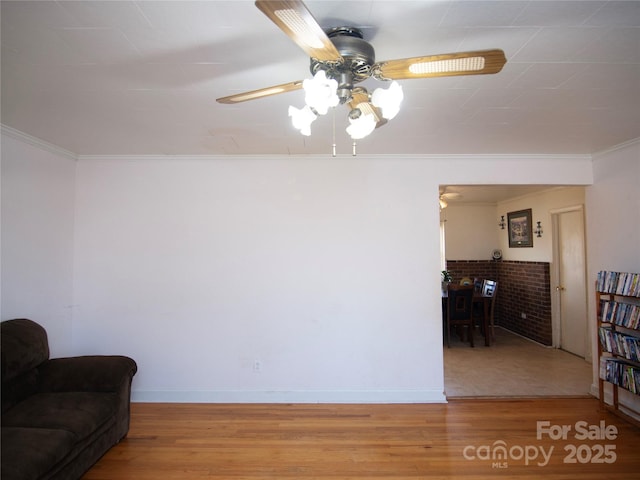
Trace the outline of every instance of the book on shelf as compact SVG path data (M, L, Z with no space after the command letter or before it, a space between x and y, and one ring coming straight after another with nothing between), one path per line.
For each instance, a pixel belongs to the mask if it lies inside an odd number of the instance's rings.
M640 338L631 335L627 335L610 329L606 327L599 327L599 333L600 343L603 351L616 355L635 362L640 362Z
M600 271L597 275L597 288L599 292L627 296L640 297L640 273L605 271Z
M626 418L636 418L640 411L624 403L622 411L618 402L618 390L623 389L635 395L640 395L640 273L609 271L601 271L597 273L596 290L597 335L599 366L599 395L601 406L609 404L613 412ZM605 398L605 383L611 384L612 402L608 404ZM629 417L629 410L634 414Z
M621 360L622 359L602 357L600 364L600 378L606 381L619 386L634 393L640 393L640 369Z
M619 302L614 300L601 300L600 307L600 321L604 323L610 323L630 329L640 329L640 305L632 303Z

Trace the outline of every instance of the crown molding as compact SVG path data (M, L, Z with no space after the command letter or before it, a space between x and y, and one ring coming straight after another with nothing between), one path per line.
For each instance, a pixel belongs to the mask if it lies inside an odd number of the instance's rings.
M247 160L280 160L284 161L293 160L321 160L325 162L364 161L373 160L408 161L475 161L484 159L492 161L544 160L549 161L565 160L570 161L589 161L593 157L589 154L359 154L353 157L351 154L339 155L335 157L329 154L299 155L254 154L248 155L221 155L217 154L207 155L173 154L169 155L127 154L100 154L90 155L78 155L77 159L81 161L163 161L178 160L182 161Z
M50 153L76 161L78 160L78 156L74 153L58 146L35 137L3 124L0 124L0 130L1 134L15 139L44 150Z
M637 145L640 145L640 137L633 139L611 147L607 149L597 152L592 155L594 159L613 152Z
M462 160L474 159L501 160L505 161L526 159L533 160L582 160L592 159L622 149L640 144L640 137L622 143L592 154L434 154L365 154L354 156L345 154L334 157L322 154L314 155L221 155L191 155L187 154L157 155L124 155L114 154L80 155L16 129L0 123L0 130L2 134L49 152L75 161L82 160L88 161L95 160L103 161L108 160L131 161L148 160L152 161L169 160L189 160L202 161L238 159L266 160L271 159L305 159L310 160L317 159L343 161L347 159L358 160L368 159L391 160L430 160L434 161L443 160Z

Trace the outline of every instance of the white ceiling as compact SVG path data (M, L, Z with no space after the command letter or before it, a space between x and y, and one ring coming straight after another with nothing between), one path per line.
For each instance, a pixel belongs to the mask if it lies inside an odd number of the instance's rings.
M551 191L562 187L547 185L448 185L440 187L440 192L448 205L494 205L498 203L523 197Z
M158 1L1 1L2 79L1 123L79 154L280 154L330 154L334 121L331 114L314 122L311 137L304 137L291 127L287 112L289 105L303 106L303 93L298 91L234 105L216 104L215 98L310 77L306 55L253 5L253 1ZM503 48L509 63L496 75L453 77L402 81L405 97L401 114L358 144L358 154L589 154L640 137L640 1L396 1L307 1L307 5L322 27L353 25L362 29L376 49L376 60L494 48ZM345 132L347 109L339 107L335 113L337 153L351 155L351 144Z

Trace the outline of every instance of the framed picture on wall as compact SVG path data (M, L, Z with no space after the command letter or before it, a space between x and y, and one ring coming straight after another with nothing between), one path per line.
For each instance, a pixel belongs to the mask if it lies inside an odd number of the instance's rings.
M519 247L533 247L532 222L532 210L530 209L523 210L512 212L508 212L508 224L509 246L510 248Z

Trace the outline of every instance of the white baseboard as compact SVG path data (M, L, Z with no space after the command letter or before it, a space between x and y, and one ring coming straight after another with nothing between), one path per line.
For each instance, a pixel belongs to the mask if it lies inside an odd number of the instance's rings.
M195 391L132 391L132 402L137 403L149 402L154 403L344 403L348 404L365 403L377 404L426 403L447 403L446 397L442 391L431 391L427 390L413 391L399 390L401 391Z

